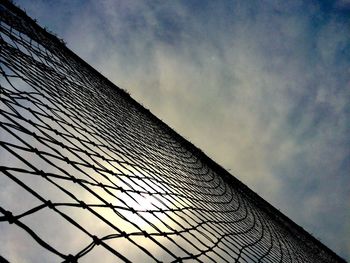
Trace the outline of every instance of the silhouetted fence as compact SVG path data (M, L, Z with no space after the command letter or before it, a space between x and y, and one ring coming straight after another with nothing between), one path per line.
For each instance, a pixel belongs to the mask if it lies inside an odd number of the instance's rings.
M0 0L0 69L1 73L0 140L0 261L29 262L120 262L138 261L143 262L177 262L191 260L206 262L345 262L334 253L266 202L136 102L125 92L114 85L73 53L57 38L40 27L22 11L5 0Z

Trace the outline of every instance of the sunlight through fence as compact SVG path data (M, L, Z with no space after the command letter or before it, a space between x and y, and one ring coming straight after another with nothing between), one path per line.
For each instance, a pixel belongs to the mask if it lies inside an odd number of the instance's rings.
M54 262L58 261L75 262L180 262L187 260L205 262L345 262L334 253L266 202L131 98L128 94L111 83L67 48L62 41L40 27L22 11L5 0L0 0L0 70L1 74L0 137L0 261L23 262Z

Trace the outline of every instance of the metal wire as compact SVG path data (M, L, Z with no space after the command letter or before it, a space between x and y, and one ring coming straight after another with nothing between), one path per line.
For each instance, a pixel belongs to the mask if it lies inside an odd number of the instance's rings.
M43 261L86 262L96 261L107 262L180 262L188 260L203 262L346 262L266 202L183 138L132 99L128 94L111 83L67 48L60 40L40 27L22 11L7 0L0 0L0 69L1 73L0 132L0 189L2 193L0 201L0 261L16 261L19 256L33 262Z

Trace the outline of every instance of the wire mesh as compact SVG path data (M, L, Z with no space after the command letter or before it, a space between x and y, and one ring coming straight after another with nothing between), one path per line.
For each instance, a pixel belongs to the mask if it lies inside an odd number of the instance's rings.
M132 99L128 94L111 83L67 48L62 41L40 27L22 11L7 0L0 0L0 69L1 73L0 142L0 261L63 262L180 262L188 260L203 262L345 262L334 253L262 199L231 175Z

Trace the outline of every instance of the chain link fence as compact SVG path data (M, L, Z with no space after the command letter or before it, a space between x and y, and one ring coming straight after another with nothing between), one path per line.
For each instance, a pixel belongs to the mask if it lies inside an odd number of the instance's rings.
M177 262L189 261L210 262L346 262L274 208L131 98L127 93L114 85L68 49L62 41L39 26L22 11L7 0L0 0L0 92L0 261L23 262Z

